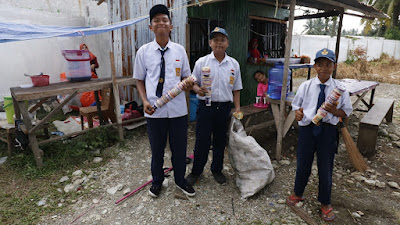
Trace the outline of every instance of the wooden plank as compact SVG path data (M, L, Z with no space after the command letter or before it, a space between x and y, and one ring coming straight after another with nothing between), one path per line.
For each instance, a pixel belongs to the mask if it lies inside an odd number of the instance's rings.
M340 47L341 34L343 21L343 11L342 11L339 18L340 18L339 22L339 26L337 32L337 36L335 52L336 56L336 62L338 62ZM336 78L337 68L337 66L336 66L333 72L332 77L335 78Z
M79 135L93 130L94 129L102 128L111 126L115 126L118 124L112 123L92 128L75 132L61 136L56 137L40 141L41 142L38 142L40 145L52 142L57 141L70 137Z
M10 88L10 92L14 94L16 101L30 100L34 99L38 99L60 95L63 95L71 93L75 91L79 93L93 91L112 87L112 78L106 78L104 79L97 79L88 81L78 82L69 82L53 83L47 86L26 88L14 87ZM130 77L121 77L117 79L117 84L124 85L134 85L135 83L134 79Z
M283 131L283 137L285 137L288 131L292 125L294 121L295 117L295 111L290 111L288 115L285 120Z
M283 136L284 130L284 117L286 105L285 106L288 77L289 69L289 63L291 51L291 46L293 31L294 17L294 13L296 4L296 0L291 0L290 3L290 13L289 20L288 35L285 41L285 56L284 73L283 77L281 94L280 107L279 117L277 129L277 133L276 156L276 160L280 160L281 158L282 142L284 135Z
M116 75L114 59L114 55L111 51L110 53L111 67L113 80L112 87L113 87L113 91L115 106L116 110L115 111L116 116L118 125L119 137L120 141L124 139L122 125L122 121L120 108L120 104L119 89L116 80Z
M286 24L286 21L282 20L268 18L264 17L256 16L249 16L249 19L253 19L258 20L272 22Z
M353 108L355 109L358 104L365 96L368 92L365 92L361 95L357 95L358 98L357 99L352 105Z
M291 208L293 212L306 222L307 224L312 225L318 225L318 223L314 220L302 209L298 207L290 205L291 204L286 204L290 207L288 208Z
M28 135L31 149L32 149L36 163L36 164L39 168L43 167L43 160L42 155L43 157L43 152L39 147L39 145L35 134L33 133L29 133ZM28 130L32 129L32 124L28 114L28 109L26 104L22 101L23 102L18 102L19 108L20 108L23 119L24 124L27 128Z
M36 109L43 105L43 103L47 101L49 98L50 97L46 97L46 98L39 99L41 100L33 106L33 107L28 110L29 113L31 113L35 111L36 111Z
M262 129L263 128L274 125L275 124L274 120L270 120L272 121L269 121L261 123L247 127L245 129L249 134L254 130Z
M373 125L378 126L380 125L383 119L389 111L393 106L394 104L394 100L392 99L377 99L375 104L369 111L361 120L360 123Z
M298 16L295 17L294 20L304 19L308 19L319 18L325 17L338 16L340 12L336 11L329 11L327 12L319 13L306 15Z
M273 114L274 119L276 127L276 128L278 131L280 116L278 104L271 103L271 107Z
M147 120L142 120L144 121L139 121L133 124L129 125L125 125L124 128L128 130L132 130L143 125L146 125L147 124Z
M76 91L69 96L59 105L43 118L41 122L29 130L29 133L33 133L44 126L45 123L56 113L66 104L73 98L76 96L77 92Z

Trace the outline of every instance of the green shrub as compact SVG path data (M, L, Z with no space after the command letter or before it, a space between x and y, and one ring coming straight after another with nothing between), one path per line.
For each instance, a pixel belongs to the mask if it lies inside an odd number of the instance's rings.
M357 61L361 60L366 61L367 57L367 54L366 49L360 46L359 45L356 49L352 50L350 50L347 58L345 62L345 63L350 64L352 64Z
M395 40L400 40L400 28L394 27L395 28L391 28L386 31L384 36L386 39Z

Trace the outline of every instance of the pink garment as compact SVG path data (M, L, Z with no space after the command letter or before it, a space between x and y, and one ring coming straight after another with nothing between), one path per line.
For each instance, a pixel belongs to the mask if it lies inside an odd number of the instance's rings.
M266 96L266 95L268 88L268 84L259 83L257 87L257 96L262 96L262 97Z

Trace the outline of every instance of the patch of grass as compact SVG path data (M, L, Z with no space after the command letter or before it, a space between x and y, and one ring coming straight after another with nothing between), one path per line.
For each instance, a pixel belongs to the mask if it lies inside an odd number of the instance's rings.
M347 78L354 79L366 80L375 81L383 83L400 84L400 61L390 57L383 53L380 58L372 61L367 61L363 59L356 60L350 64L343 62L344 63L339 63L337 67L338 69L336 78L341 79ZM299 69L294 71L293 77L307 77L308 69ZM311 71L311 77L315 77L316 73L313 68Z
M0 166L0 187L0 223L3 224L35 224L41 216L52 213L53 214L64 210L64 207L58 207L60 198L66 200L64 206L69 203L68 199L78 195L84 194L87 190L82 190L78 193L59 193L56 188L63 188L63 184L58 184L58 179L74 170L91 168L103 165L90 163L95 156L103 157L103 163L113 156L114 152L103 150L117 143L118 137L118 132L112 127L105 128L97 128L85 134L72 139L67 139L63 141L55 142L39 146L44 152L44 168L37 168L32 152L29 150L18 153L8 159L6 163ZM47 198L46 206L38 206L37 202L43 198Z

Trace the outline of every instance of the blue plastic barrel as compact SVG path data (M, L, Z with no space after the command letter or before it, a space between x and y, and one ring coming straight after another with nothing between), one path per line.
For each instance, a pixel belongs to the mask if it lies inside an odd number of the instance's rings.
M268 86L268 90L267 95L272 99L280 99L281 97L282 84L284 71L284 64L281 62L277 62L274 67L272 67L269 71ZM289 90L291 72L290 69L288 75L287 89L286 96Z
M190 93L190 97L189 110L189 119L191 122L196 120L196 115L197 109L199 102L199 101L196 96L196 94Z

